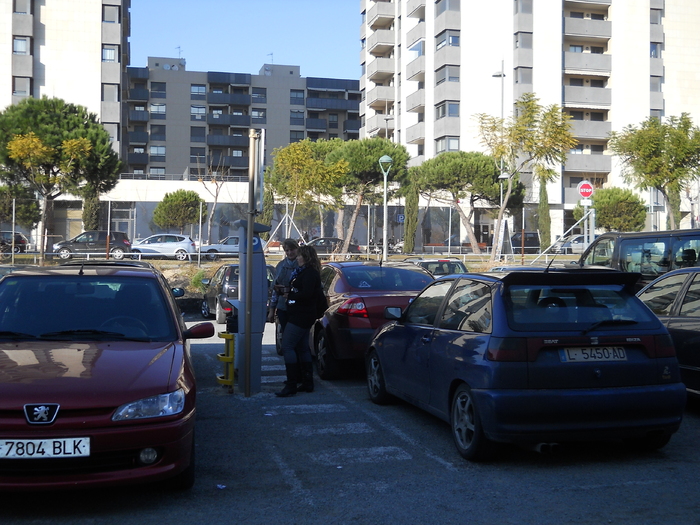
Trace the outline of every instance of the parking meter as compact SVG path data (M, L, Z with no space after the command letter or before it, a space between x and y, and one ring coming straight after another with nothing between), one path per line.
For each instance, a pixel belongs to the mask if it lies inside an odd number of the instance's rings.
M238 229L239 241L239 299L229 301L236 309L238 313L238 332L236 339L235 368L239 370L238 377L239 388L246 391L248 386L251 393L259 393L261 389L262 339L266 321L267 309L268 286L266 262L262 242L258 234L271 230L269 226L253 222L253 246L247 246L247 234L248 220L238 220L233 223L233 227ZM246 317L249 305L251 314L250 333L246 333ZM252 279L252 297L247 296L248 286L247 279ZM248 267L248 255L252 249L252 267ZM250 345L250 353L245 352L248 341ZM247 375L250 379L250 384L246 385ZM249 369L249 374L243 373Z

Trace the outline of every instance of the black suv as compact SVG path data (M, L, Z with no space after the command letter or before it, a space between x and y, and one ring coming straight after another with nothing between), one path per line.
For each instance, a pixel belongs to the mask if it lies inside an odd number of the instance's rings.
M239 263L223 264L215 273L211 279L208 278L202 279L202 283L205 287L201 307L201 313L204 319L215 317L217 323L220 324L226 323L226 318L232 313L232 305L226 300L229 298L234 299L238 299L239 295ZM267 265L268 293L268 299L272 292L272 284L275 278L275 267L271 265Z
M61 259L69 259L75 254L84 254L88 256L104 256L107 248L107 238L108 232L104 230L85 231L72 239L59 242L53 245L53 251ZM110 257L119 260L123 259L126 253L131 253L131 244L127 236L124 232L112 231L108 233L110 236L109 249Z
M14 232L14 253L22 253L26 252L29 242L26 236L19 232ZM12 246L13 242L13 231L0 231L0 243L5 245Z

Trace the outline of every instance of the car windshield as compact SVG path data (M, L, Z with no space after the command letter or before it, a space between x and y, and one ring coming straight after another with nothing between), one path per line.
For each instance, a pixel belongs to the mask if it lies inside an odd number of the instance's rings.
M545 330L560 331L574 330L589 331L593 326L602 330L615 329L625 325L635 325L646 328L658 326L658 321L651 311L620 285L517 285L507 286L504 296L507 306L508 324L515 331L541 331Z
M420 264L434 275L444 275L466 273L464 266L461 262L447 261L437 261L433 262L432 261Z
M421 272L403 268L395 268L384 266L357 266L344 268L343 271L350 287L362 290L394 290L398 291L421 290L434 279Z
M14 277L11 273L0 284L0 340L32 338L54 340L111 340L130 339L156 341L171 341L177 338L176 328L166 299L156 281L152 279L114 276L62 276L50 275Z

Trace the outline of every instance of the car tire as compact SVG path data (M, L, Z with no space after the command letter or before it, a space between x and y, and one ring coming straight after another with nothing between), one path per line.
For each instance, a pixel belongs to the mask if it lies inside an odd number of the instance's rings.
M57 253L59 258L65 260L70 259L72 255L72 252L67 248L60 248Z
M211 261L215 261L216 260L218 256L218 252L215 250L210 250L212 251L208 251L206 255L206 258Z
M476 462L487 460L492 456L494 444L484 436L483 429L471 389L467 385L463 384L456 389L452 402L450 422L454 441L457 449L461 456L468 460Z
M123 260L125 255L125 252L123 248L114 248L111 252L111 257L116 260Z
M210 309L208 303L206 299L203 299L201 305L201 313L203 318L206 319L211 319L212 317Z
M135 260L140 260L141 258L141 252L138 250L132 250L132 254L131 258Z
M382 368L376 350L371 350L366 360L366 373L369 397L372 402L379 405L383 405L387 404L392 400L393 396L387 392Z
M327 335L324 329L320 329L316 338L316 360L317 372L320 378L325 380L337 378L338 374L338 362L332 355Z
M179 250L175 252L175 258L179 261L184 261L188 259L188 254L189 253L184 250Z
M216 311L215 315L216 321L219 324L225 324L226 322L226 313L222 307L221 306L218 300L217 299L216 306Z

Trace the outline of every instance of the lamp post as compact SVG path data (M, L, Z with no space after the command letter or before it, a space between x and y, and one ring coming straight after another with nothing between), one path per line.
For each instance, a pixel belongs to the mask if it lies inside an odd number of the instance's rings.
M387 261L388 243L388 213L387 198L388 174L391 168L393 160L387 155L383 155L379 160L379 165L384 177L383 202L383 238L382 261Z
M509 174L501 172L501 173L498 178L500 183L500 203L501 209L503 206L503 181L508 179L509 178Z

